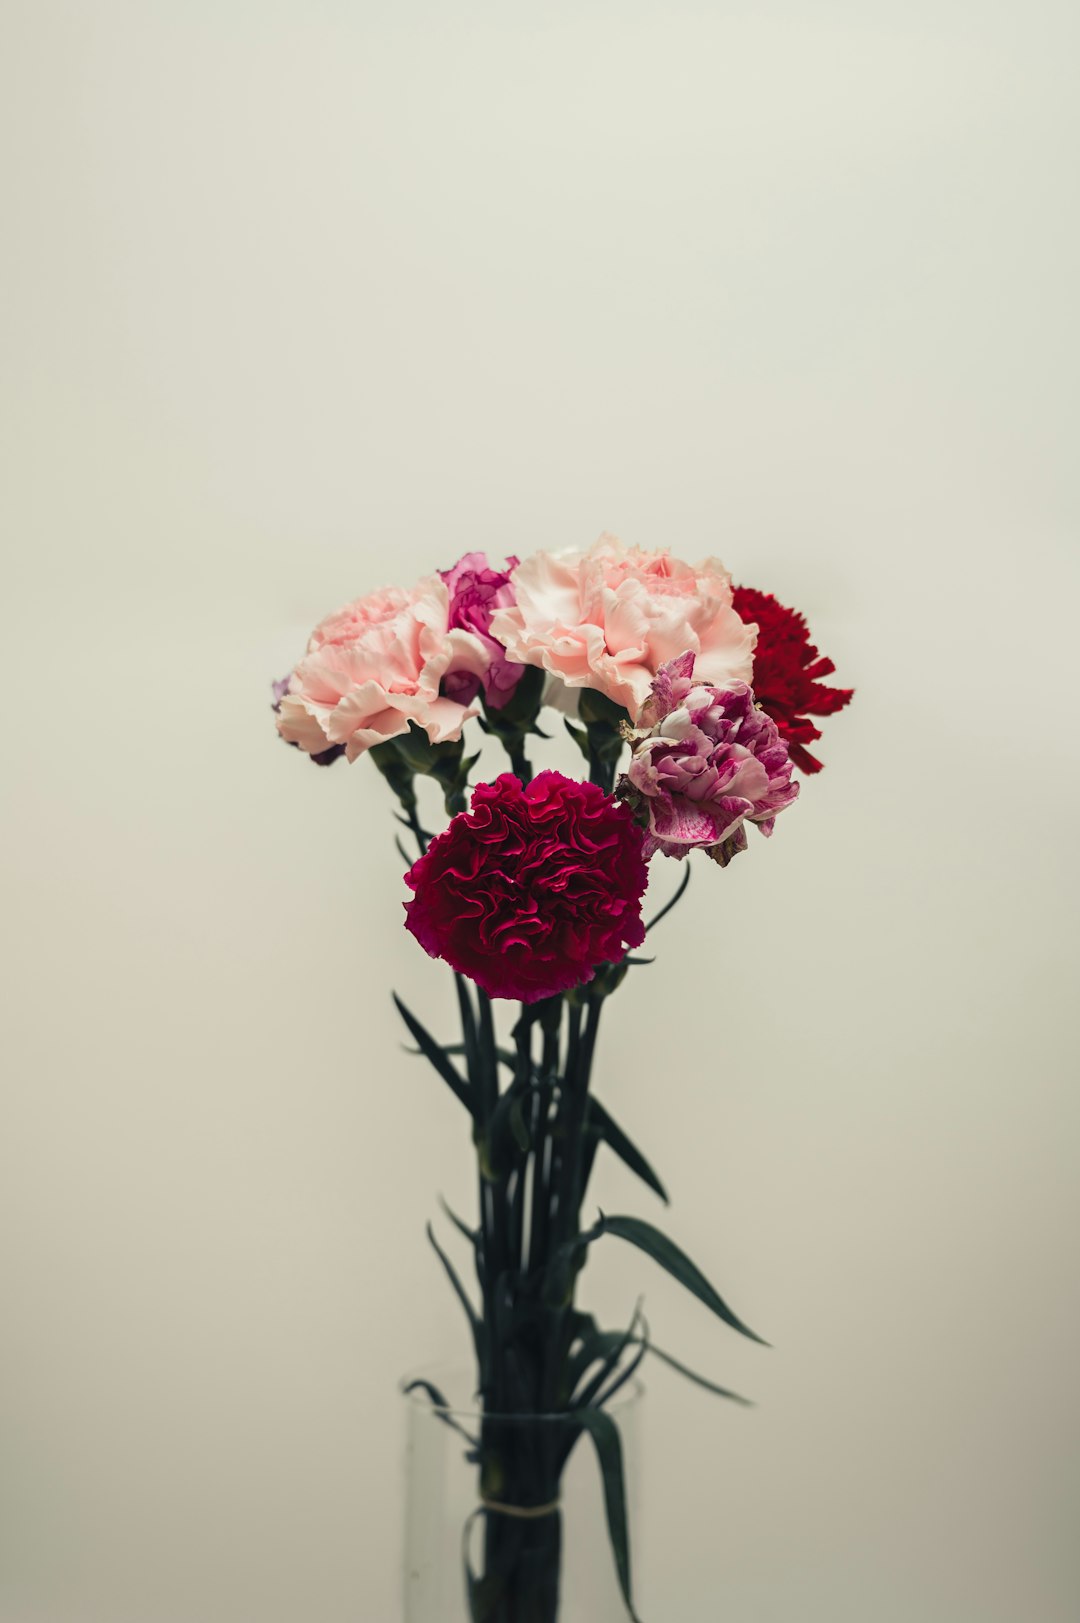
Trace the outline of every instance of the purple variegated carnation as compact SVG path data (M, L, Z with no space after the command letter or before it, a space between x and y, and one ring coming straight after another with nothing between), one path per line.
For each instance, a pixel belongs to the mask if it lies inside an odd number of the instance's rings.
M475 551L464 555L450 570L439 571L450 595L449 627L472 632L490 653L490 663L482 678L466 671L458 671L444 678L443 689L445 695L463 704L472 703L483 686L487 705L500 709L512 697L525 667L510 660L504 646L490 633L491 617L496 610L512 607L517 599L509 576L520 560L508 556L503 572L492 568L483 552Z
M745 823L754 822L766 836L772 833L775 816L797 797L787 746L773 720L756 704L752 689L738 681L721 688L693 681L695 654L688 652L660 667L639 719L631 763L617 790L646 825L645 856L658 852L681 859L698 847L723 865L746 845Z

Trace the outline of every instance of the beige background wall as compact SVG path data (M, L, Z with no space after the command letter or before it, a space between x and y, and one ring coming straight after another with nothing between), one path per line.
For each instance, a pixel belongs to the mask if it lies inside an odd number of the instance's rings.
M446 1090L400 1053L389 989L448 1027L447 987L399 927L402 890L386 793L366 763L321 774L274 740L267 693L317 617L353 594L451 562L463 549L587 545L602 528L692 557L716 550L741 578L800 604L858 698L827 730L825 771L776 831L725 874L702 871L603 1047L601 1081L676 1193L669 1226L776 1348L744 1346L631 1253L599 1257L587 1276L592 1300L621 1319L641 1289L657 1339L761 1401L742 1415L655 1373L650 1384L640 1601L648 1623L1072 1623L1080 1613L1077 1542L1075 953L1077 400L1076 9L1064 2L462 6L10 0L0 5L3 272L4 1054L0 1199L0 1623L396 1623L401 1429L394 1383L401 1369L461 1343L457 1315L422 1236L438 1190L469 1203L469 1146ZM604 1206L653 1215L649 1194L607 1165L597 1187Z

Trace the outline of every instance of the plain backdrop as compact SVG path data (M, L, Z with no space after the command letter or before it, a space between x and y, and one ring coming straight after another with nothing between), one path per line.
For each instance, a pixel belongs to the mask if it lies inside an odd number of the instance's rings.
M409 1365L466 1352L457 1310L423 1234L440 1192L469 1207L472 1151L454 1100L400 1045L391 988L449 1036L447 979L401 929L402 882L387 791L367 762L322 773L274 737L268 692L323 613L380 584L410 581L462 553L589 545L602 530L694 560L716 552L736 576L802 608L857 701L826 726L825 769L765 842L723 874L704 865L605 1030L597 1084L672 1188L670 1214L614 1163L598 1168L599 1203L663 1221L774 1349L742 1343L636 1253L614 1246L585 1275L587 1301L617 1325L642 1291L657 1341L759 1401L746 1413L653 1371L641 1479L639 1605L646 1623L1074 1623L1080 1612L1077 1437L1076 730L1079 20L1070 0L444 6L345 0L4 0L0 7L2 230L3 1093L0 1146L0 1623L397 1623L404 1421L394 1383Z

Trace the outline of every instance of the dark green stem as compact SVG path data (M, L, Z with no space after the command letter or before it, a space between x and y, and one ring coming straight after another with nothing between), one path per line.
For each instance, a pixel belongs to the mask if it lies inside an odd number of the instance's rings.
M410 828L418 845L421 857L427 853L427 840L419 820L418 812L415 805L409 805L407 813Z
M617 764L615 760L606 760L594 751L590 751L590 782L600 786L608 795L612 792Z
M478 1139L478 1202L484 1264L483 1275L484 1308L483 1335L487 1365L483 1385L484 1401L497 1408L501 1405L503 1384L496 1335L495 1299L505 1264L506 1229L504 1203L500 1198L500 1188L489 1175L488 1159L491 1122L498 1101L497 1058L493 1016L489 996L478 988L479 1027L477 1032L476 1087L478 1107L475 1129Z

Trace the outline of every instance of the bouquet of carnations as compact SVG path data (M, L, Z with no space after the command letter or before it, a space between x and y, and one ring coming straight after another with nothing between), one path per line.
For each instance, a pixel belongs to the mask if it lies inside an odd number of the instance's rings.
M637 950L684 891L695 851L720 869L747 849L750 824L767 837L800 790L792 769L817 773L815 721L847 704L852 692L825 683L835 667L812 646L804 617L762 591L737 587L716 558L693 565L604 536L587 552L542 553L495 568L477 551L410 588L390 587L354 601L317 626L296 669L274 689L279 734L321 765L368 755L395 796L415 854L397 841L408 868L404 924L424 949L454 971L461 1036L443 1043L398 999L394 1000L413 1044L459 1101L476 1150L479 1200L474 1222L449 1214L471 1253L477 1285L468 1287L429 1225L428 1234L465 1313L476 1363L477 1431L466 1436L483 1524L482 1561L465 1561L466 1600L473 1623L555 1623L559 1613L560 1481L576 1441L586 1435L597 1452L615 1569L628 1613L633 1617L623 1455L610 1401L650 1353L722 1396L736 1397L657 1350L638 1310L626 1328L605 1331L578 1303L576 1285L587 1254L602 1241L620 1241L643 1251L733 1329L756 1340L695 1263L655 1225L629 1215L584 1216L595 1157L606 1146L664 1201L667 1194L649 1162L589 1087L605 1001L651 961ZM582 778L532 767L557 711L586 762ZM647 925L641 909L651 864L659 859L685 865L673 897ZM424 828L416 784L427 776L439 786L450 822L439 834ZM505 1417L560 1417L545 1446L513 1441ZM504 755L509 769L473 783L481 756L465 743L472 725ZM426 1395L448 1424L461 1429L440 1389L425 1381ZM501 1031L495 1004L513 1015Z

